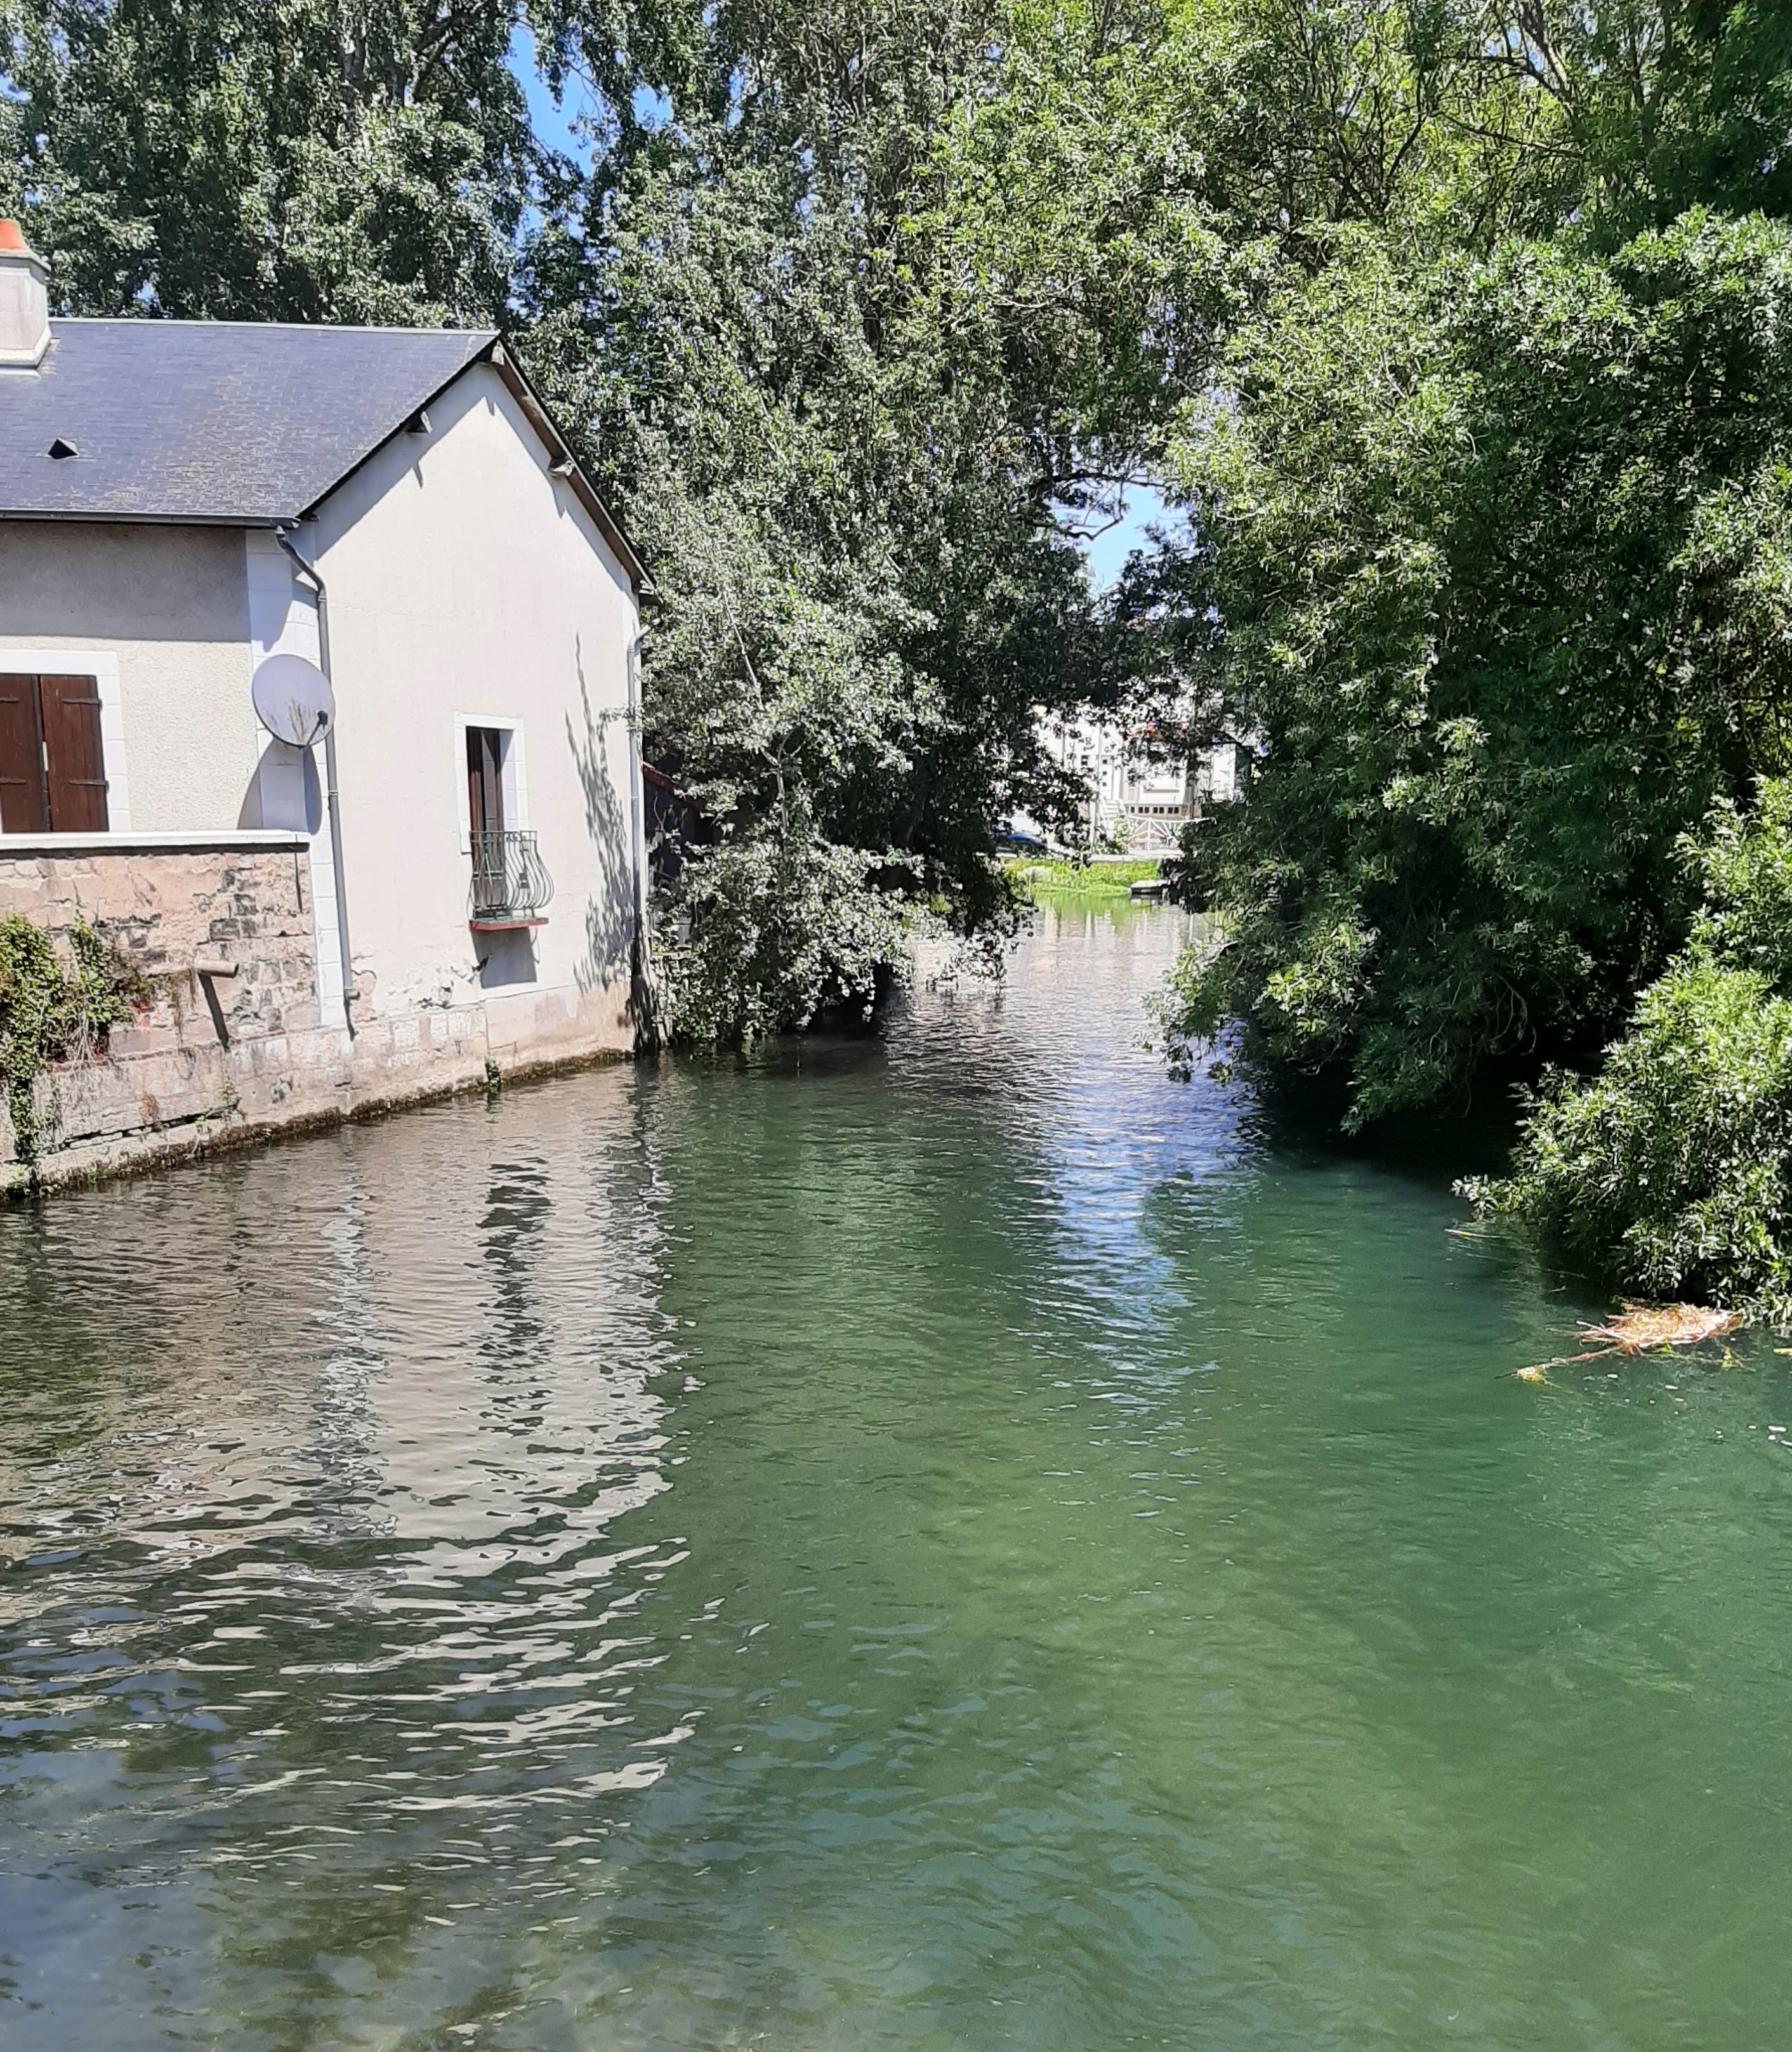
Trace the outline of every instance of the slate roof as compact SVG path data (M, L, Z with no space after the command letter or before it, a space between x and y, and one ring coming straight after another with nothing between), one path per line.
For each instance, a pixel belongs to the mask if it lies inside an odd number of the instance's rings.
M50 347L37 371L0 370L0 516L265 524L295 521L498 340L492 331L382 329L141 319L53 320ZM59 461L48 452L58 439L77 452Z

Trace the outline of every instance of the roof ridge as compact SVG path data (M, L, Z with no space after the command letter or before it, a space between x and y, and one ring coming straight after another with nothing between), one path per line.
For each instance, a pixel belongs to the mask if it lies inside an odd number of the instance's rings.
M301 333L414 335L437 338L457 335L487 340L501 339L502 330L491 328L254 320L216 320L147 315L102 316L51 316L52 331L58 327L108 327L161 329L178 328L222 331L276 330Z

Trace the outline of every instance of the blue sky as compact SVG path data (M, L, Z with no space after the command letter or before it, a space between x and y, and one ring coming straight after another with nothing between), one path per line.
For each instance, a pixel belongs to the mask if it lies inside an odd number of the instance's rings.
M528 29L520 25L512 32L508 58L510 69L524 87L535 132L545 143L589 166L589 149L573 132L572 120L595 111L596 102L587 88L577 77L568 77L565 106L557 105L536 67L535 41Z
M1087 540L1083 546L1092 580L1098 589L1105 589L1116 581L1131 552L1147 546L1147 524L1154 523L1174 532L1182 525L1180 518L1167 504L1161 494L1148 487L1138 487L1127 495L1123 517L1117 525Z

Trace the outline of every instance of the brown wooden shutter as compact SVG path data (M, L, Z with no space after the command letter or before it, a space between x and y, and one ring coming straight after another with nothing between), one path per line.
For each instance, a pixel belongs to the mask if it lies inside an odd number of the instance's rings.
M496 730L471 726L466 730L470 824L473 833L502 832L504 828L500 736Z
M0 675L0 832L41 832L49 830L49 817L39 707L38 680L35 676Z
M45 676L41 679L42 723L48 759L49 809L52 832L106 832L108 819L100 727L100 706L96 679L91 677Z

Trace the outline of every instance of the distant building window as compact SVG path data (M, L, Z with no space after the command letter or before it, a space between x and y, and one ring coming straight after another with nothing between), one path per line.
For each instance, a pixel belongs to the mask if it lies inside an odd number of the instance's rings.
M100 724L100 703L96 679L91 676L0 674L0 831L9 832L90 832L107 831L109 824Z

